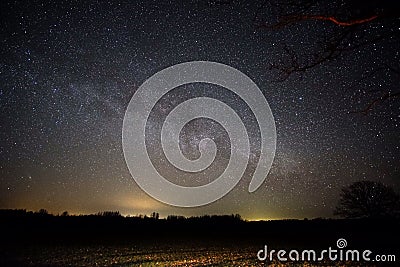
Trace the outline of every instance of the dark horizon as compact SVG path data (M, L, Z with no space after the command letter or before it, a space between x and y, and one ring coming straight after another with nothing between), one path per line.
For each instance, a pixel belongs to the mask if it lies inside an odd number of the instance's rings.
M219 265L224 266L265 266L264 262L257 260L257 252L268 246L269 252L273 249L313 249L317 251L331 247L336 248L341 241L350 249L367 250L373 251L374 255L395 255L385 266L396 266L396 256L400 250L399 239L387 237L399 235L399 218L363 219L317 219L265 221L244 221L237 215L213 216L204 216L188 218L173 216L167 219L157 219L157 213L152 217L123 217L114 211L96 215L72 216L56 216L43 213L29 213L21 211L8 211L0 210L0 218L2 222L0 248L0 265L16 267L33 266L37 267L52 266L62 267L67 266L137 266L145 264L167 266L185 266L192 264L199 266ZM332 264L328 261L304 261L312 266ZM354 266L350 261L336 261L339 265ZM363 266L376 266L374 262L362 261ZM275 261L267 264L283 264ZM354 267L361 263L356 261Z
M67 210L57 213L52 213L45 209L34 210L24 209L0 209L0 216L5 214L18 215L37 215L61 217L65 217L69 216L73 217L88 216L111 217L136 218L148 218L153 219L153 213L158 215L157 219L168 219L168 217L176 217L180 219L192 219L204 217L232 217L238 218L243 221L270 221L303 220L317 220L321 219L325 220L346 220L346 218L341 218L340 216L336 216L332 215L332 217L296 218L267 219L251 220L252 219L243 218L239 213L233 214L202 214L191 216L186 216L179 214L169 214L165 216L160 216L160 214L156 211L146 214L140 213L124 214L117 210L107 210L99 211L92 213L71 213ZM105 215L109 213L112 215Z

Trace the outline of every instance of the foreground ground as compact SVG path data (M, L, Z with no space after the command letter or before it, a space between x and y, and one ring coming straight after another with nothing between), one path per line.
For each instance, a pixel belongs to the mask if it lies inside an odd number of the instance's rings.
M169 219L109 217L99 216L55 216L22 212L8 211L0 213L0 266L22 267L33 266L39 267L90 266L257 266L400 266L399 220L393 219L365 220L294 220L251 222L244 221L236 216L206 216L199 218L186 218L174 217ZM394 255L395 259L391 262L339 261L341 260L329 261L326 256L324 261L315 260L290 262L278 261L276 255L273 260L259 261L256 253L267 245L269 250L314 250L318 253L330 247L337 249L338 239L346 239L344 249L371 250L373 255Z

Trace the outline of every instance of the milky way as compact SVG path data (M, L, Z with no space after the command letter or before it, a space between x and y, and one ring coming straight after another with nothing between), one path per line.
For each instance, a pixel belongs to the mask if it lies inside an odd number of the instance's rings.
M398 40L400 25L390 25L397 34L389 41L365 47L327 64L281 82L276 81L276 73L269 69L270 64L282 59L284 43L301 50L307 50L314 37L323 32L325 24L298 24L283 30L273 31L257 28L252 21L261 4L234 1L230 4L202 1L182 1L159 3L163 1L90 2L60 1L52 2L36 1L1 1L0 52L0 110L1 114L0 147L0 208L25 208L29 210L47 209L52 212L91 213L106 210L118 210L125 214L152 213L189 215L238 213L248 219L279 218L330 217L342 187L358 180L379 180L398 189L400 169L399 127L400 123L399 100L394 100L378 106L367 115L354 112L365 107L371 99L369 91L386 85L393 78L387 73L376 74L377 79L356 89L352 87L374 64L400 62ZM261 89L273 112L277 130L277 147L275 160L270 173L259 190L251 194L247 190L254 164L250 163L244 177L236 188L221 200L200 208L190 209L176 208L157 202L142 192L131 177L124 160L121 142L122 123L126 107L138 87L153 74L169 66L193 60L214 61L234 67L249 76ZM212 96L232 105L247 123L252 148L251 161L256 160L259 142L259 132L245 104L234 101L230 92L212 85L192 84L176 89L159 102L148 123L150 138L155 138L148 149L155 155L153 162L167 173L171 181L187 185L205 184L220 173L226 164L230 145L221 126L208 120L196 120L182 131L181 147L188 158L198 158L198 141L205 137L214 137L219 147L216 162L204 173L192 178L168 166L160 151L156 138L166 114L184 99L202 95ZM371 33L389 25L377 22L365 31Z

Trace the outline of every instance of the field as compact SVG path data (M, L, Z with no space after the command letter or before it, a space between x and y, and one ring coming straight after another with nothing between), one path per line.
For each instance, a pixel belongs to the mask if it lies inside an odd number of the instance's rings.
M150 266L171 266L169 267L187 266L293 266L381 266L372 263L367 265L365 262L313 262L293 262L284 264L280 262L262 262L257 259L256 254L259 248L253 247L242 248L240 247L174 247L149 247L143 248L132 246L127 246L69 247L62 247L30 247L13 255L8 262L3 262L2 266L57 266L61 267L68 266L115 266L126 267L141 266L145 267Z
M400 246L399 219L361 220L334 220L330 219L270 221L252 222L242 220L239 216L208 216L192 218L173 217L166 219L144 218L130 218L118 216L58 216L34 214L23 211L2 211L0 215L0 266L21 267L108 266L277 266L398 266ZM384 263L360 261L329 261L326 254L323 261L312 260L307 262L297 261L277 261L277 250L285 249L287 254L294 249L298 251L315 250L318 258L321 251L329 248L338 249L338 241L343 238L346 243L345 249L362 251L371 250L374 255L396 255L397 261ZM273 260L259 261L256 253L268 245L268 251L276 250Z

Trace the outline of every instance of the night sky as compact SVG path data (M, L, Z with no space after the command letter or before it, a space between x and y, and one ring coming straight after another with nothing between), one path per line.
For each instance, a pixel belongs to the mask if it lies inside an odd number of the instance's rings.
M275 31L255 26L253 17L258 12L262 21L273 17L267 6L260 11L261 1L198 1L92 1L84 3L77 1L1 1L0 9L0 208L46 209L56 214L66 210L72 214L85 214L108 210L118 210L124 215L149 214L154 211L162 215L240 214L247 219L259 219L331 217L342 187L360 180L380 181L400 190L400 107L398 99L390 99L375 107L366 115L356 112L365 108L376 96L376 89L398 90L399 80L389 71L373 72L373 79L362 78L382 64L396 64L400 61L399 46L400 24L398 19L394 22L377 21L362 27L366 35L389 29L391 38L351 51L343 56L282 81L277 81L279 73L269 68L270 63L285 61L284 46L305 53L313 49L318 38L338 26L328 22L314 21L297 23ZM251 194L247 190L256 161L259 132L248 109L227 90L210 84L190 84L176 88L158 103L151 117L149 149L155 163L173 183L190 186L208 183L223 170L228 158L230 145L223 127L209 120L200 119L186 126L180 139L184 154L193 159L199 156L197 146L201 138L214 136L219 148L216 161L203 173L193 177L170 168L163 158L157 138L166 115L174 106L187 99L199 96L214 97L229 104L246 118L252 150L248 167L238 186L222 199L200 208L176 208L154 200L141 190L132 178L125 163L122 147L122 124L126 107L134 93L143 82L158 71L175 64L196 60L220 62L240 70L252 79L262 91L270 106L275 119L277 135L276 155L271 171L259 190Z

